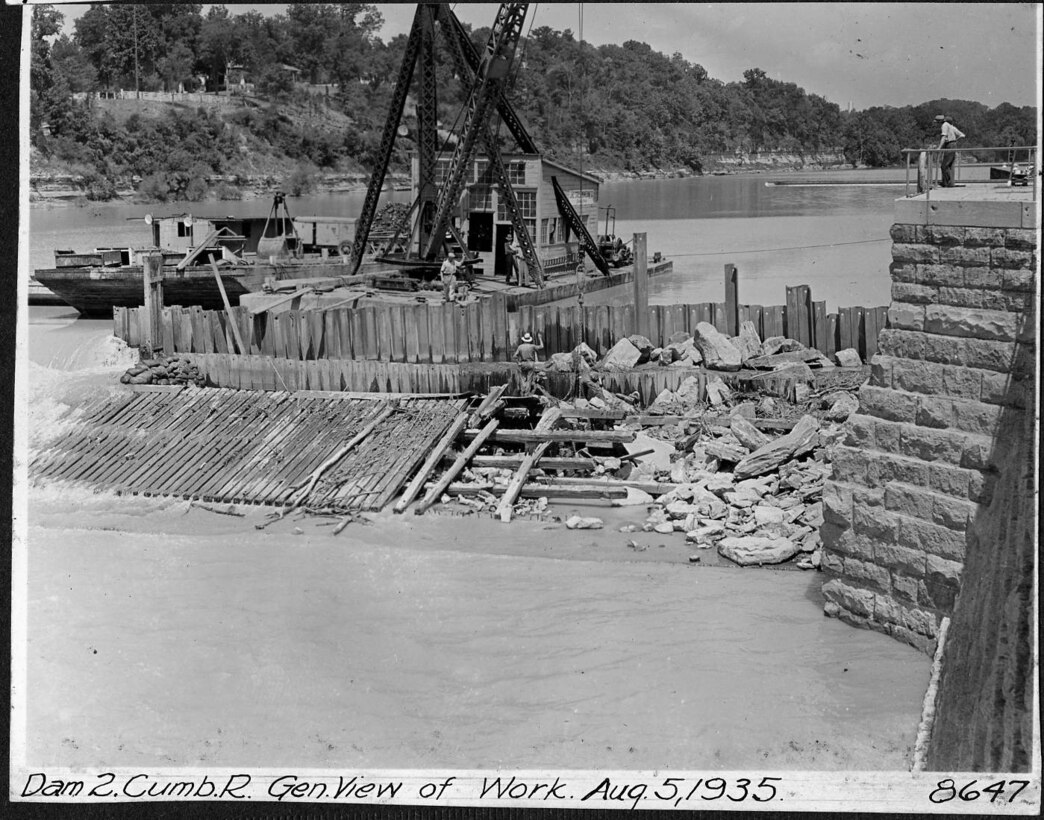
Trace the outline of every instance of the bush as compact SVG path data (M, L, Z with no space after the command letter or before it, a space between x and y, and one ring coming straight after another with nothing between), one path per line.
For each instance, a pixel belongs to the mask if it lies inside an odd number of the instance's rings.
M86 199L90 201L106 201L114 199L118 196L115 186L111 180L93 171L89 171L83 175Z
M290 175L286 182L287 187L290 195L296 197L309 193L314 190L318 182L319 177L317 169L309 163L302 162L298 164Z
M139 194L148 199L163 202L169 200L169 191L166 176L162 173L157 172L144 177L139 184L137 189Z
M243 194L242 190L238 187L225 182L220 182L214 189L215 194L218 199L224 201L237 201L242 199Z

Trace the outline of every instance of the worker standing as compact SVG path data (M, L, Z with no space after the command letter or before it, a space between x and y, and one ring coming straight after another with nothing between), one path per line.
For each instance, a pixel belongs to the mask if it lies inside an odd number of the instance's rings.
M513 262L513 267L516 277L516 285L521 286L528 284L528 267L516 233L513 238L511 243L510 250Z
M537 369L539 365L538 351L543 350L542 338L538 332L535 344L532 334L527 331L523 335L513 357L520 367L523 377L523 389L525 394L532 393L535 382Z
M940 138L939 149L955 149L957 140L964 138L965 134L959 131L952 123L952 119L947 115L940 114L935 117L935 122L940 125ZM956 151L948 150L941 156L941 187L954 187L953 168L956 157Z
M457 264L453 252L449 252L440 269L440 275L442 280L444 301L449 302L454 301L456 296L456 282Z

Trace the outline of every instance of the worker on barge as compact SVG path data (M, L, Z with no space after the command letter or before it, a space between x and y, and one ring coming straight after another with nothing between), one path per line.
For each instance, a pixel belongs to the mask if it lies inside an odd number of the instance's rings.
M456 283L458 266L452 251L448 253L440 269L440 275L443 287L443 291L444 301L449 302L455 301L456 297Z
M513 357L520 367L523 377L523 391L525 395L533 392L539 366L538 352L544 349L541 336L537 333L537 340L535 344L532 334L527 331L523 335Z

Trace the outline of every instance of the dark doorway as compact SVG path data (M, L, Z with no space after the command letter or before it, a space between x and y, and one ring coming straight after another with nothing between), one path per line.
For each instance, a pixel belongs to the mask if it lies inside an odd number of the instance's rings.
M475 252L489 252L493 250L493 214L489 212L470 212L469 217L468 250Z
M510 263L505 252L505 244L508 243L513 236L513 226L509 224L497 224L496 229L495 258L494 271L494 276L498 276L508 277L511 272Z

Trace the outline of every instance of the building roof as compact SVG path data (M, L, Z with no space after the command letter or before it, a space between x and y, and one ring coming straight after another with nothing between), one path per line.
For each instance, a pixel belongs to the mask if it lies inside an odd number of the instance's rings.
M597 176L571 168L562 164L549 159L545 157L541 157L543 163L559 169L571 174L584 178L600 185L604 180Z

